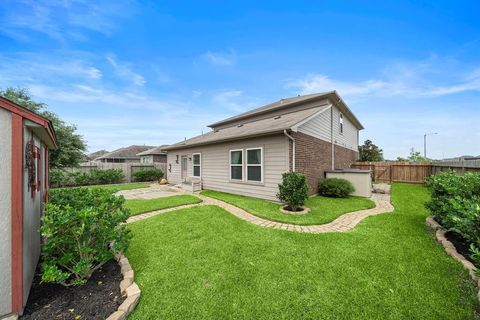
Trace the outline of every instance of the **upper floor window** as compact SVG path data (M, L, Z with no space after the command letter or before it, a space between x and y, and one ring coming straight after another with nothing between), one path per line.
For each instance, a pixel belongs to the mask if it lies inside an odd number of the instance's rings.
M344 131L344 126L343 115L341 112L339 115L339 131L342 135Z
M192 155L193 161L193 176L196 177L201 177L201 155L200 153L196 153Z

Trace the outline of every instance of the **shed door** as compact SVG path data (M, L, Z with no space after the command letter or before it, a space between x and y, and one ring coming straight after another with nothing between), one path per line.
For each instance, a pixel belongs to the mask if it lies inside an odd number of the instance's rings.
M181 169L182 181L185 181L187 178L187 156L182 156L181 159Z

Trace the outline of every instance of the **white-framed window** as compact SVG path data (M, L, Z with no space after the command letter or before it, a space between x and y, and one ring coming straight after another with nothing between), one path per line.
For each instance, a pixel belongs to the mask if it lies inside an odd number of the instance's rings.
M199 153L196 153L192 154L192 166L193 176L196 177L201 177L201 154Z
M343 115L341 112L339 115L339 131L342 135L344 131L344 126Z
M243 181L244 165L243 154L243 150L241 149L236 149L234 150L230 150L229 154L231 155L229 156L230 162L230 180L237 181Z
M246 149L246 180L250 182L263 182L263 148L258 147L256 148L250 148Z

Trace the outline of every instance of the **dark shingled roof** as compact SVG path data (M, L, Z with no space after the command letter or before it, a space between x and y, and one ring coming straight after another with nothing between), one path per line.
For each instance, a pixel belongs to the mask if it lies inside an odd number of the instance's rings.
M326 101L336 106L359 130L363 129L363 126L340 97L335 91L294 97L283 99L256 109L226 119L210 125L214 130L205 134L188 139L166 147L165 150L171 150L194 146L259 136L280 133L285 130L295 130L298 125L324 111L330 107L330 104L317 104L317 102ZM299 107L307 104L311 105L307 109Z
M168 145L160 145L162 146L155 147L139 153L138 152L137 156L152 155L157 155L166 154L165 150L164 152L165 147L168 147Z
M153 146L137 145L132 145L127 147L121 148L105 154L95 159L98 159L96 160L107 159L140 159L140 157L136 155L139 153L147 150L153 148Z
M224 125L229 123L248 118L255 115L265 114L277 110L291 108L296 105L303 104L323 99L330 99L335 104L342 109L342 111L353 123L358 129L363 129L363 127L359 121L341 98L335 90L327 92L298 96L281 99L272 103L266 105L240 114L214 123L207 126L213 128Z

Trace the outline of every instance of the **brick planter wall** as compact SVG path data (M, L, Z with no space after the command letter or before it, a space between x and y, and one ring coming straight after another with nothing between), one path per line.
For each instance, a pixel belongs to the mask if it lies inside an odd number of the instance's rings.
M296 171L305 175L309 189L309 194L317 194L318 182L325 177L325 170L331 170L331 143L314 137L300 132L292 132L291 135L295 138L296 144ZM349 168L352 163L356 161L358 157L358 152L335 145L335 169ZM290 159L292 159L292 143L290 143L289 151ZM290 169L292 169L292 164L290 164Z

